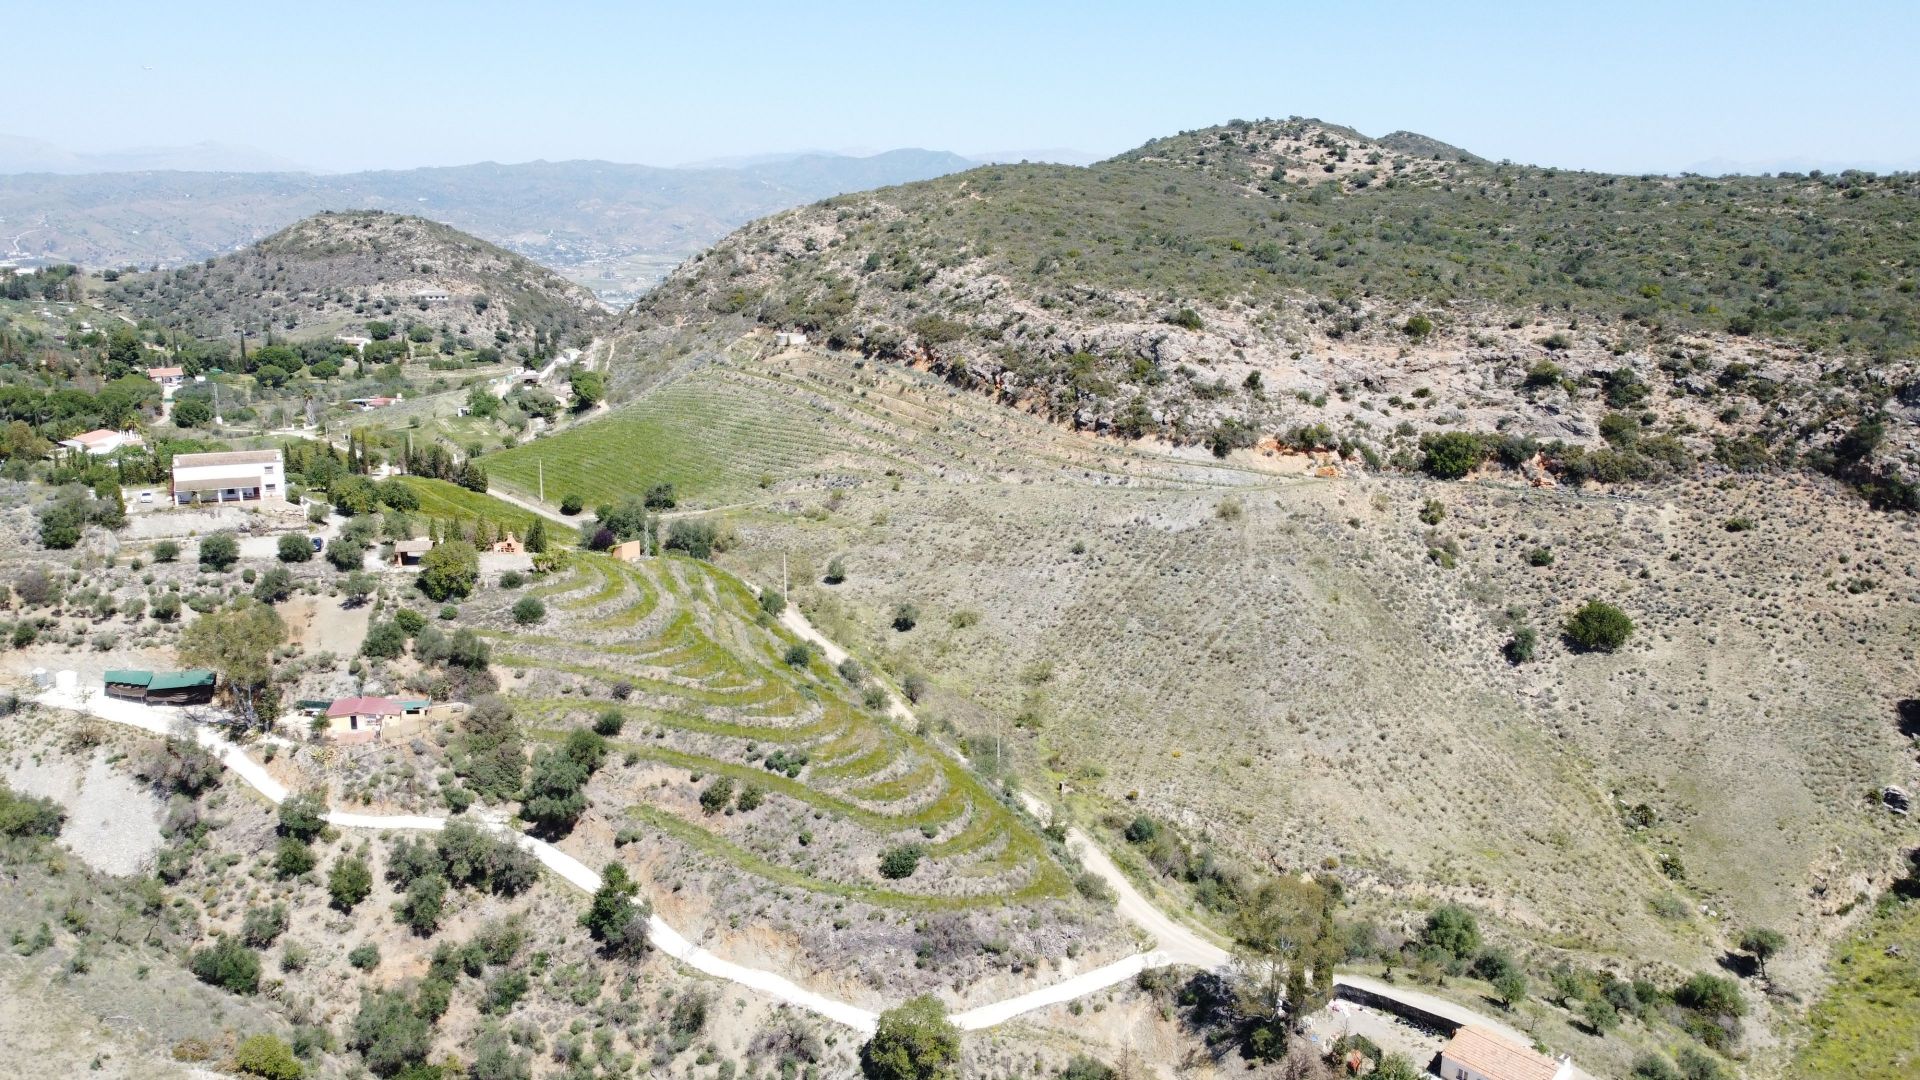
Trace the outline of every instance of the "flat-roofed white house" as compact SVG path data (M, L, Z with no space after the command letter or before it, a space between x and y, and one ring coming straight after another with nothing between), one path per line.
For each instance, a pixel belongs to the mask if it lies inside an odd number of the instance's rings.
M108 456L124 448L144 445L141 436L132 432L123 432L106 429L96 429L60 441L59 445L70 450L86 453L91 456Z
M185 454L176 455L173 460L171 490L174 503L178 505L283 499L286 492L283 455L279 449Z

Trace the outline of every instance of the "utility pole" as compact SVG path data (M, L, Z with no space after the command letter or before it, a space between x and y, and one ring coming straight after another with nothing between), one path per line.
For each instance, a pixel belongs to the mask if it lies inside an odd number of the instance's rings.
M787 555L783 550L782 557L782 601L789 600L789 583L788 572Z
M537 459L538 487L538 500L544 505L544 472L543 459Z

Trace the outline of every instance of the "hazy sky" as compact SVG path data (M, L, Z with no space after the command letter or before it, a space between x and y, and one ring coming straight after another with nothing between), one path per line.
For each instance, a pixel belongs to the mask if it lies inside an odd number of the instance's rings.
M1786 162L1920 168L1920 1L1801 4L1696 0L1673 3L1194 2L700 3L158 3L8 4L0 8L8 91L0 130L86 151L209 140L243 144L327 170L584 157L660 164L807 148L865 151L912 145L971 153L1061 146L1107 155L1160 135L1243 117L1312 115L1375 134L1410 128L1494 158L1623 171L1677 170L1715 159L1773 167Z

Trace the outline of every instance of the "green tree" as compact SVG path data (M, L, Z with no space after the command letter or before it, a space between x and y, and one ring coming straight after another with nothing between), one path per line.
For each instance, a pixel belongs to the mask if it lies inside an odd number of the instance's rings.
M901 880L912 876L925 854L925 847L919 844L905 844L889 848L881 854L879 865L879 871L882 877L891 880Z
M320 835L327 827L325 816L327 812L326 802L321 794L309 791L291 795L282 801L277 812L279 829L284 834L305 842L309 842Z
M391 1077L414 1065L424 1062L431 1048L432 1024L415 1009L402 990L389 989L376 992L364 992L359 1009L349 1028L348 1045L359 1053L369 1070L382 1077Z
M208 948L194 951L189 958L189 969L201 981L237 994L250 995L258 991L260 964L258 955L237 940L223 937Z
M1590 600L1569 617L1564 626L1564 634L1571 644L1583 651L1612 652L1623 646L1636 628L1628 615L1615 605L1595 599Z
M261 1033L242 1040L236 1048L234 1055L235 1068L242 1074L270 1080L297 1080L304 1075L304 1070L289 1044L275 1036Z
M439 928L439 921L444 910L447 888L447 881L438 872L418 875L408 885L404 895L395 907L400 921L420 937L430 937Z
M1787 941L1782 933L1771 929L1755 927L1744 931L1739 943L1741 949L1753 956L1762 977L1768 977L1767 970L1768 961L1785 947Z
M1499 975L1491 982L1504 1008L1510 1010L1526 998L1529 986L1527 976L1518 970L1507 970Z
M1258 1058L1276 1061L1285 1051L1288 1033L1274 1023L1281 1015L1296 1030L1331 998L1334 965L1344 952L1333 924L1334 898L1322 884L1290 877L1262 882L1241 904L1234 923L1236 965L1232 985L1237 1012L1247 1021L1248 1051Z
M503 801L519 796L527 766L522 735L510 705L500 696L488 694L474 702L450 748L454 770L477 795L490 800Z
M946 1007L932 995L922 995L881 1014L875 1034L861 1049L861 1069L867 1080L959 1080L960 1042L958 1031L948 1018Z
M418 586L427 596L436 601L444 601L469 596L478 579L478 554L473 545L463 540L452 540L440 543L422 557Z
M597 372L576 365L569 373L569 384L574 396L574 408L579 411L585 411L600 403L605 397L605 385L603 377Z
M1603 997L1595 997L1584 1002L1579 1009L1583 1023L1594 1033L1604 1036L1619 1026L1620 1020L1618 1012L1614 1005Z
M185 429L203 428L209 425L214 417L211 405L205 398L197 396L189 396L175 399L170 415L171 422L177 427Z
M1421 439L1423 455L1422 468L1430 475L1442 480L1455 480L1464 477L1486 459L1488 448L1484 439L1472 433L1455 431L1439 433L1430 433Z
M277 542L277 556L283 563L303 563L311 560L313 552L310 538L301 534L283 534Z
M1476 919L1471 913L1456 905L1448 904L1430 911L1422 932L1422 945L1453 958L1464 959L1471 956L1478 950L1481 938Z
M609 862L602 870L602 880L580 922L609 955L632 957L644 953L648 944L647 919L651 912L650 905L634 902L639 889L621 863Z
M365 860L355 855L343 855L335 861L328 874L328 889L332 906L343 912L350 912L371 894L373 885L371 870Z
M681 551L696 559L709 559L715 548L717 532L712 522L704 520L680 519L671 523L665 545L668 549Z
M285 642L286 626L272 608L253 599L240 599L193 620L182 633L177 652L184 665L212 669L224 678L224 691L239 722L244 726L266 728L278 717L278 699L271 686L274 652Z
M200 566L204 569L223 572L233 566L239 557L237 538L231 532L218 532L201 539L198 549L198 559Z

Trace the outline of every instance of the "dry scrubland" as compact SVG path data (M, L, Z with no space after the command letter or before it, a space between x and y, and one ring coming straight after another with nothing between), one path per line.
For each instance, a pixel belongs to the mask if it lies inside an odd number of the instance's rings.
M1083 819L1149 812L1251 861L1337 874L1364 913L1411 928L1421 907L1455 898L1491 917L1494 936L1545 968L1562 957L1659 978L1715 967L1746 925L1779 926L1791 939L1749 1031L1755 1072L1767 1076L1823 981L1826 949L1892 876L1908 831L1866 796L1885 782L1913 783L1913 764L1895 712L1912 670L1915 535L1907 517L1869 512L1856 496L1821 478L1707 472L1659 485L1581 491L1526 488L1499 471L1458 484L1367 473L1307 480L1308 457L1251 449L1227 457L1076 434L897 365L736 344L726 361L672 375L624 412L540 445L554 500L553 462L611 448L617 424L645 421L658 446L677 446L670 469L649 449L621 455L623 470L581 475L589 502L676 479L692 505L718 506L737 543L720 558L759 582L778 582L785 555L799 602L823 628L901 683L912 673L931 680L920 711L987 761L1004 754L1036 789L1062 782ZM1567 613L1595 596L1621 605L1639 628L1619 654L1575 654L1558 637ZM1538 658L1513 665L1501 651L1521 625L1539 632ZM762 421L782 438L718 440L711 416L751 432ZM889 626L900 603L920 609L912 631ZM847 580L821 581L836 556Z

